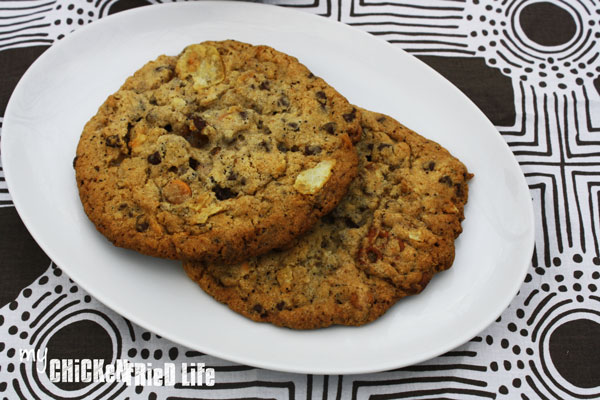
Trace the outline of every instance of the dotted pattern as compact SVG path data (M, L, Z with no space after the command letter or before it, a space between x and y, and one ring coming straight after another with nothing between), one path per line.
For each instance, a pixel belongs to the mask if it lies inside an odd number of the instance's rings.
M578 34L566 45L549 47L538 44L529 39L520 24L520 16L531 2L503 1L485 2L473 1L473 7L469 9L463 28L470 36L470 45L478 54L484 56L489 66L499 69L506 75L517 81L525 82L550 92L558 90L564 91L575 86L589 85L598 75L600 68L593 58L600 48L595 39L600 37L597 26L600 21L600 9L591 1L582 0L582 2L570 2L566 5L560 4L560 9L567 10L566 14L577 27Z

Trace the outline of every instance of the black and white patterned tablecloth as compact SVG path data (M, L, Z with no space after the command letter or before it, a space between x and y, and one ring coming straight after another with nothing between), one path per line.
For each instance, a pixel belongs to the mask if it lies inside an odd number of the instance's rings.
M363 375L326 376L279 373L236 364L183 348L135 325L90 297L41 251L18 218L0 168L0 398L16 399L81 398L118 399L232 399L236 398L315 399L569 399L600 399L600 259L598 239L600 228L600 0L268 0L273 3L316 14L363 29L415 55L447 77L484 111L512 149L527 179L535 209L536 245L529 272L519 293L498 320L463 346L430 361L393 371ZM0 2L0 118L15 85L27 68L44 50L79 27L122 10L162 2L157 0L21 0ZM217 378L213 387L146 387L116 383L51 383L48 377L20 359L19 349L33 348L45 342L49 358L128 359L135 362L202 362L216 370Z

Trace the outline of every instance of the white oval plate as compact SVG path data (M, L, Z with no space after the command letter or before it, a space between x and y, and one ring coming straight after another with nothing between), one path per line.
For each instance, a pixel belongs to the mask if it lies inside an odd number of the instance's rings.
M6 111L2 136L2 154L7 183L20 216L40 246L69 276L100 301L136 323L178 343L221 358L260 367L291 372L336 374L370 372L405 366L437 356L468 341L498 317L516 293L528 267L533 247L533 212L528 188L522 173L510 150L492 124L459 90L419 60L366 33L320 17L277 7L246 3L204 2L171 4L140 8L112 16L80 29L47 50L29 69L15 89ZM380 319L364 327L336 327L312 331L294 331L249 321L213 300L187 279L179 263L143 256L134 252L113 247L89 222L79 201L72 163L81 130L110 93L115 92L129 75L160 54L177 54L186 44L219 39L235 39L256 44L267 44L297 57L316 74L323 77L356 105L391 115L423 135L442 144L465 163L476 176L471 182L463 234L458 239L455 263L452 269L437 276L423 294L402 300Z

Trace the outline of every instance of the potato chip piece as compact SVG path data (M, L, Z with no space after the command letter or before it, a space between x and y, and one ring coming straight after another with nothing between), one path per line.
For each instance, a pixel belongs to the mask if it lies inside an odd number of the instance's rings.
M219 53L215 47L200 44L196 44L187 47L179 59L176 65L176 72L179 78L183 80L191 76L194 83L193 87L197 90L216 84L224 80L225 75L223 62Z
M314 194L320 190L325 184L331 175L332 174L332 170L335 164L335 160L323 160L314 167L303 171L298 175L294 184L294 188L299 192L303 194Z

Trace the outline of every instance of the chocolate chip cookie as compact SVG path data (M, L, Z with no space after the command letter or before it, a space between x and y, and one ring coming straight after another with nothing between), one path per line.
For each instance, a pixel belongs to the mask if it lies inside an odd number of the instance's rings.
M463 210L468 196L467 182L472 176L463 164L438 144L424 138L387 116L360 110L363 132L361 141L357 145L359 156L359 172L344 200L309 233L295 240L293 245L235 265L184 262L184 269L206 292L235 311L249 318L295 329L311 329L334 325L362 325L379 317L400 298L421 292L436 273L448 269L454 261L454 241L462 231Z
M342 199L357 171L357 155L352 143L361 135L361 129L356 108L322 79L314 75L295 58L265 46L254 46L234 41L221 41L190 45L177 56L161 56L145 65L126 81L118 91L109 97L85 127L80 139L74 164L80 197L85 211L98 230L116 245L158 257L231 262L283 246L310 228Z

